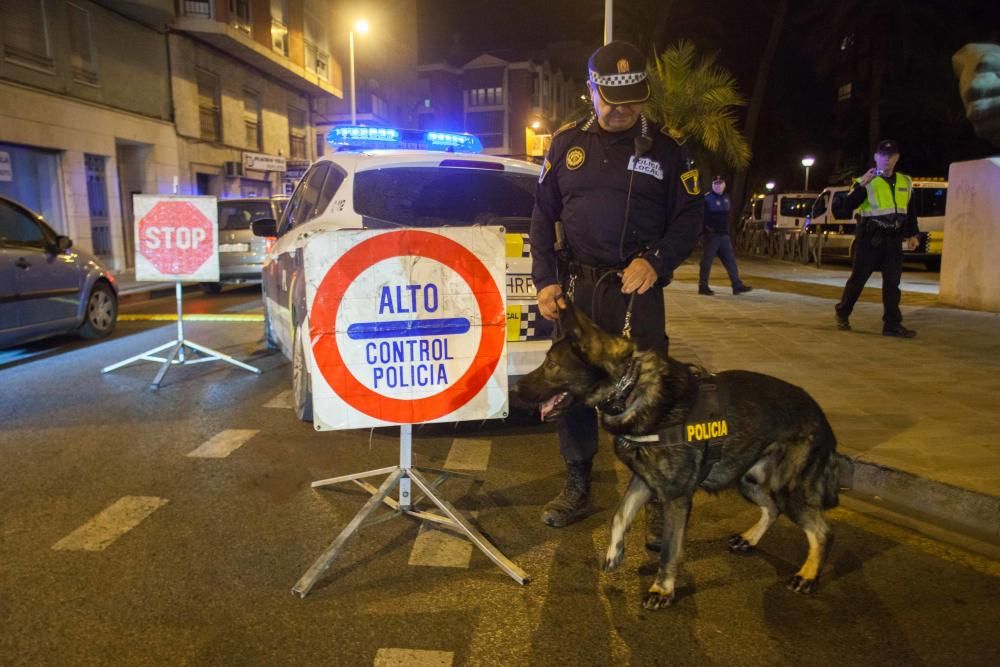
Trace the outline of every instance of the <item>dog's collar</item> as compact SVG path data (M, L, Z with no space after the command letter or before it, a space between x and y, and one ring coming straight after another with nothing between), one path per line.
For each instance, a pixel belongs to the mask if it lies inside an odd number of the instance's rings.
M629 360L624 371L615 384L611 394L597 404L597 408L604 414L613 415L619 415L625 411L628 399L637 384L639 376L639 363L636 357L632 356Z

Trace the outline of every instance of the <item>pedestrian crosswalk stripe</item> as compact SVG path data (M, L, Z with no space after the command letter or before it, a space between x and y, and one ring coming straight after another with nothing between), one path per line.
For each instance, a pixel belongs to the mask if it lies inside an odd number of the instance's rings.
M228 456L259 432L259 430L245 429L228 429L220 432L186 455L190 457L205 458L224 458Z
M423 522L410 553L409 564L415 566L444 567L468 569L471 559L473 548L473 544L464 537L447 529L438 526L433 522Z
M373 667L451 667L454 657L452 652L447 651L395 648L379 648L376 654Z
M264 408L293 408L293 390L286 390L276 395L263 405Z
M126 496L119 499L81 526L52 546L52 550L81 551L102 551L123 535L137 526L157 509L169 501L163 498L142 496Z
M455 438L453 442L445 463L445 469L462 470L487 470L491 451L491 441L479 439Z

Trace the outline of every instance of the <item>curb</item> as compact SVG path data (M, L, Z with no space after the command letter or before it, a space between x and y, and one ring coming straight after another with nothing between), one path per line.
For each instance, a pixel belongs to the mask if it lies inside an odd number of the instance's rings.
M1000 547L1000 498L953 486L873 463L852 459L840 454L840 485L855 493L871 497L889 507L894 507L925 520L929 523L942 526L978 540Z

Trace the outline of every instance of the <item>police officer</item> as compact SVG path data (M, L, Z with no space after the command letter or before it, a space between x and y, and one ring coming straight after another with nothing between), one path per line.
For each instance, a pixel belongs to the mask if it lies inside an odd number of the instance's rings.
M705 195L704 239L699 278L699 294L711 296L715 292L710 288L709 279L713 260L718 255L730 278L733 294L737 295L752 291L752 287L746 284L740 279L734 250L729 237L730 197L725 193L726 183L723 175L715 175L711 185L712 191Z
M532 275L542 316L555 321L565 295L607 331L621 333L631 304L631 338L639 347L667 353L663 288L670 281L676 267L689 255L703 222L703 203L698 187L698 173L677 142L640 112L650 93L642 51L628 42L614 41L596 50L589 59L589 90L595 111L586 119L563 126L555 133L540 174L531 224ZM543 509L542 521L558 528L583 518L589 509L592 460L597 450L598 427L595 410L577 404L566 414L559 427L560 450L567 466L564 490ZM570 260L560 276L555 248L557 220L562 224Z
M917 248L919 230L912 203L912 178L894 170L900 156L898 145L893 140L884 140L879 143L874 156L875 166L855 181L846 201L861 217L857 225L852 271L846 284L840 301L835 307L837 327L842 330L850 330L849 317L872 271L880 270L882 275L883 335L912 339L917 332L902 325L902 315L899 307L904 238L907 251Z

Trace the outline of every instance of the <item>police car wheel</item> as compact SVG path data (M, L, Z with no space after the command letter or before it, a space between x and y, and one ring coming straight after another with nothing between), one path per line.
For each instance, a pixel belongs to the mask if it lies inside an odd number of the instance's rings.
M307 368L301 335L297 335L295 343L292 362L294 404L296 415L302 422L313 422L313 411L311 389L311 379Z

